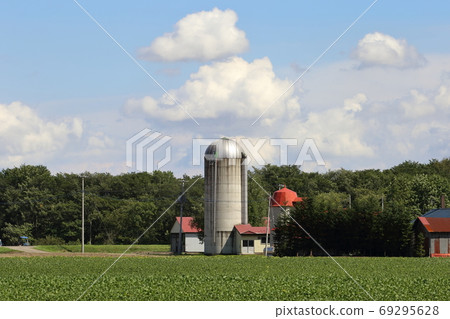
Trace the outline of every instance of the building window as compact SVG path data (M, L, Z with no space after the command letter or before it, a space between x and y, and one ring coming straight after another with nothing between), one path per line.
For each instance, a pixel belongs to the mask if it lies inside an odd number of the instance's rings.
M259 238L261 242L261 244L265 244L266 242L266 236L262 236ZM270 243L270 233L268 236L268 243Z
M243 247L254 247L254 240L243 240Z

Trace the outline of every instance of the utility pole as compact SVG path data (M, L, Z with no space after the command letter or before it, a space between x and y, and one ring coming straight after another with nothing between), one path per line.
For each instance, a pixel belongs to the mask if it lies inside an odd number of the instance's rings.
M268 211L266 223L266 234L265 251L265 255L267 258L268 254L268 243L269 237L270 219L270 210L271 196L269 196Z
M84 181L84 176L82 176L82 229L81 248L81 252L84 253L84 218L84 202L85 198Z
M180 228L179 233L178 250L178 254L181 255L182 253L182 228L183 212L184 194L184 179L182 182L181 194L179 198L180 206Z
M353 208L352 207L351 193L350 195L349 193L349 209Z

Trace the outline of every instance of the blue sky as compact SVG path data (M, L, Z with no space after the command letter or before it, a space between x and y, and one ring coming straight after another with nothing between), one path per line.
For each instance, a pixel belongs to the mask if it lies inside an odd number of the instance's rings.
M298 139L298 145L289 147L289 164L293 164L305 139L312 138L326 163L326 167L317 167L314 161L304 166L304 170L387 168L405 160L426 161L450 156L449 136L450 102L450 4L446 1L379 1L287 92L280 96L300 75L373 1L288 1L280 4L270 1L173 1L169 2L143 1L77 1L198 121L198 126L186 113L164 96L164 92L71 0L60 1L3 1L0 6L0 168L13 167L22 164L44 164L54 172L104 171L116 174L133 170L125 165L125 141L145 127L171 137L171 161L162 169L175 171L177 175L200 173L203 168L192 165L192 139L227 136L251 140L254 146L260 138L266 140L260 151L267 163L280 164L279 148L269 144L273 138ZM272 102L276 102L255 124L251 125ZM163 156L163 148L154 158Z

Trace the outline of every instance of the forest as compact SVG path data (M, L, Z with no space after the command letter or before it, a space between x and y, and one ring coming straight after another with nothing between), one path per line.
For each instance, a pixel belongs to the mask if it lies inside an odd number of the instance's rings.
M81 234L81 203L82 199L81 178L85 179L85 242L95 244L130 244L144 232L139 244L160 244L169 242L169 233L175 218L179 213L182 184L187 191L183 203L184 216L193 216L201 228L203 219L203 204L204 182L202 176L185 176L178 178L171 172L162 171L130 173L118 175L86 172L82 174L66 173L53 174L44 166L23 165L19 167L3 169L0 173L0 237L5 245L20 245L20 236L28 236L32 244L80 243ZM314 238L334 254L367 255L408 255L411 250L411 221L430 209L440 207L440 195L450 196L450 157L439 160L430 160L428 164L406 161L387 170L370 169L355 171L342 169L321 173L306 173L296 166L281 166L267 165L263 167L250 169L248 182L249 222L254 226L262 225L268 206L268 197L282 185L297 192L298 196L305 197L305 201L291 212L293 218ZM321 254L320 250L307 234L292 220L285 220L277 229L280 255Z

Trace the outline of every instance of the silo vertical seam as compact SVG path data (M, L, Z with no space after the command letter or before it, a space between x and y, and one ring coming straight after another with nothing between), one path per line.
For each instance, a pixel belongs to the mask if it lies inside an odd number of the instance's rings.
M216 227L217 201L217 182L218 184L217 177L217 148L216 150L215 162L214 171L214 198L213 221L213 238L214 245L216 242Z

